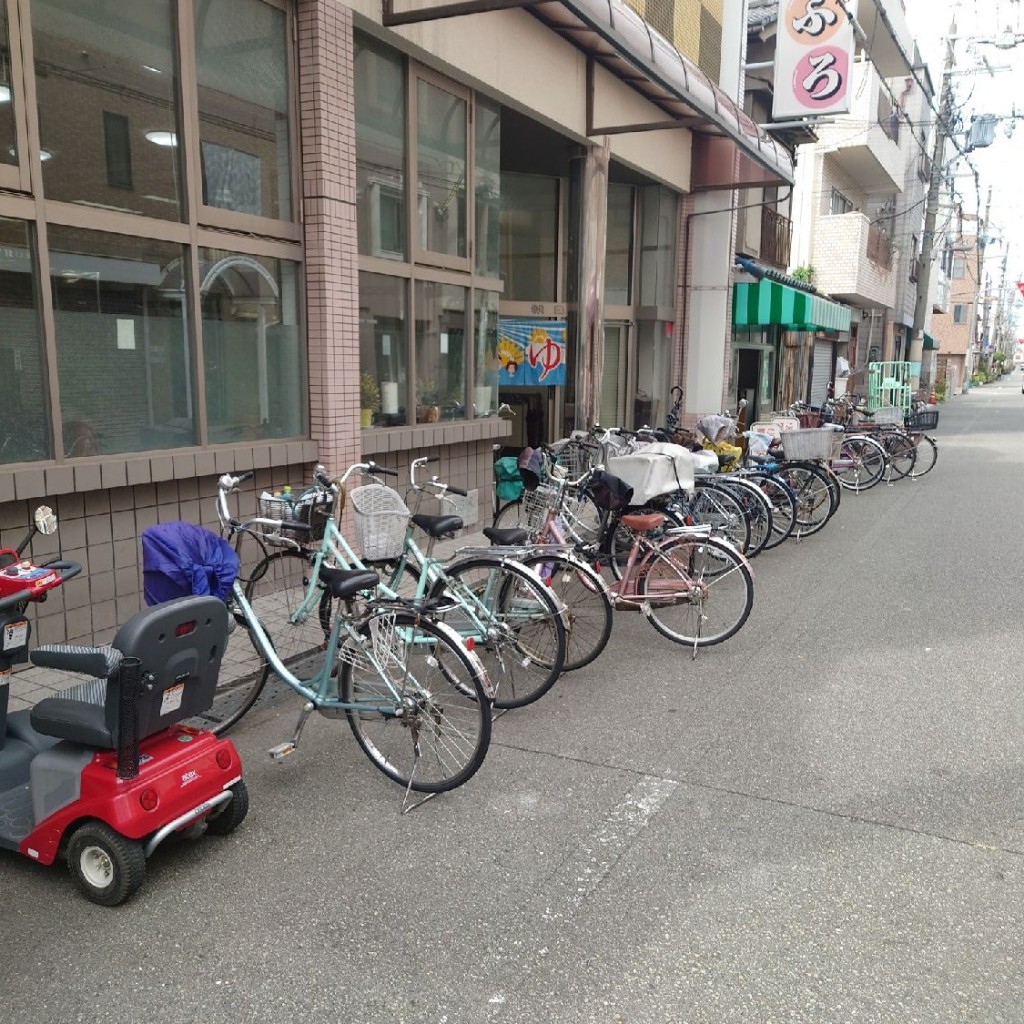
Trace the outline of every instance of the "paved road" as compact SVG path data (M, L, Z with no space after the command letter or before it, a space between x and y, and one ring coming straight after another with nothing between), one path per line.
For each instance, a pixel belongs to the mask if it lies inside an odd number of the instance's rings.
M1024 566L1018 528L1024 488L1024 397L1018 381L975 390L942 406L940 463L926 479L847 498L823 533L758 558L756 608L741 635L692 661L632 613L617 617L612 649L586 674L564 678L540 704L502 718L487 762L472 784L401 817L401 793L366 762L342 723L314 720L297 759L275 766L262 753L291 732L292 712L264 711L238 732L253 798L249 818L233 837L181 843L157 852L139 898L115 911L80 900L65 872L2 856L1 1019L6 1023L307 1021L402 1024L898 1022L1019 1022L1024 1020L1024 800L1020 787L1024 742L1019 677L1024 654L1019 594Z

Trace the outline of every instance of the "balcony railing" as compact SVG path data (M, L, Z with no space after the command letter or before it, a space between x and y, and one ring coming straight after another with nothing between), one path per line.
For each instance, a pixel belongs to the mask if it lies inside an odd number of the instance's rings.
M883 231L874 225L868 227L867 250L867 257L877 265L887 270L892 268L892 242L889 233Z
M762 260L783 268L788 265L791 243L792 221L769 207L762 206L760 255Z

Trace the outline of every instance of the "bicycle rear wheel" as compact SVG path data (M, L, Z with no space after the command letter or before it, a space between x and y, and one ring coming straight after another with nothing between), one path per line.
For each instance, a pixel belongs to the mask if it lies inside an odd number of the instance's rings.
M787 463L782 465L778 471L780 477L793 491L797 500L797 514L795 531L798 538L811 535L820 531L833 515L836 508L835 497L829 481L818 467L805 463Z
M765 494L772 507L772 533L764 545L764 550L769 550L781 544L791 536L796 525L797 511L797 502L796 495L788 485L773 474L766 472L750 473L749 478L755 482Z
M647 600L643 612L658 631L674 642L695 647L705 647L723 642L735 634L745 623L753 606L753 577L746 560L732 545L713 538L693 538L672 535L658 546L647 561L638 567L638 592Z
M567 639L560 603L534 572L499 555L494 558L472 557L442 568L444 576L436 582L431 593L433 597L450 599L452 606L441 613L442 620L473 645L491 680L496 692L494 706L500 709L517 708L536 701L550 689L563 669L566 657Z
M905 478L912 474L917 455L917 449L912 440L908 435L898 431L890 431L883 435L882 442L889 461L889 480Z
M839 459L833 466L833 471L842 487L858 492L871 488L880 482L886 471L886 455L884 447L872 438L865 436L850 436L842 442Z
M724 537L743 553L749 548L751 537L750 524L742 504L727 486L713 479L699 478L691 497L682 492L672 505L681 516L686 525L711 525L714 531Z
M278 655L299 678L315 676L320 667L331 621L332 599L325 590L313 598L313 611L298 622L291 621L291 616L299 610L306 598L311 569L309 556L294 550L272 552L261 560L249 575L245 588L245 596ZM212 724L208 727L216 735L223 734L240 720L258 700L272 671L268 662L243 620L239 619L239 626L229 639L228 654L219 677L213 705L205 716Z
M730 475L719 478L719 485L729 491L739 502L748 525L750 537L745 553L747 559L752 559L763 551L772 533L773 528L771 503L757 483L744 476Z
M339 693L343 703L357 705L345 713L359 746L379 770L396 782L420 792L442 792L456 788L472 777L483 763L490 741L492 721L483 668L450 628L405 610L381 609L358 630L364 642L361 650L350 640L343 646Z
M591 663L604 651L611 634L614 610L605 585L599 574L584 562L563 553L545 554L537 553L523 559L523 564L537 572L549 589L556 593L566 607L568 619L567 650L563 672L573 671Z

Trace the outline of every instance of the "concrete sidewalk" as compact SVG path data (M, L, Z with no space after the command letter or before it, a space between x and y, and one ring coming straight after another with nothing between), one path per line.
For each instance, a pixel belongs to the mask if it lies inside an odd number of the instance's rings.
M57 670L27 665L16 667L10 686L9 713L30 708L39 701L83 682L82 676ZM243 631L236 631L229 641L221 672L222 677L226 681L253 671L254 664L252 648ZM490 544L481 532L468 532L454 540L440 543L436 546L435 554L442 558L447 558L460 548L471 546L486 546Z

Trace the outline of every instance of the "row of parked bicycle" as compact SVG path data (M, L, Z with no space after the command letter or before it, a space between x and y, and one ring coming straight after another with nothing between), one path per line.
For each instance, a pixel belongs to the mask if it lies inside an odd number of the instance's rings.
M591 665L609 643L615 609L637 609L660 634L696 653L735 635L747 621L755 600L749 559L788 540L818 533L836 513L842 491L920 475L906 449L938 451L913 418L904 427L807 428L811 415L838 420L839 405L751 426L738 437L735 417L705 417L697 433L680 430L675 409L665 431L598 428L512 460L498 459L494 525L482 531L489 544L460 548L451 559L437 557L435 543L461 530L464 521L444 504L465 492L423 472L437 457L414 460L405 496L383 482L396 471L365 461L332 478L319 464L305 492L260 495L256 517L239 518L229 503L252 474L221 476L216 501L222 536L184 523L159 524L142 535L147 608L122 627L110 648L56 646L32 652L36 663L96 677L5 721L6 688L0 688L0 843L47 864L63 849L80 887L97 903L117 904L142 884L145 858L170 833L197 827L224 834L243 821L249 803L237 751L222 736L254 707L274 677L304 701L293 735L270 751L275 760L293 755L311 714L346 719L360 747L379 770L405 788L403 809L469 781L487 756L494 713L537 702L564 673ZM80 570L69 562L38 566L22 559L23 547L5 552L0 614L8 663L25 658L30 630L24 609ZM426 495L441 499L440 515L410 510ZM341 530L346 502L352 507L353 545ZM45 532L57 527L51 516L40 515Z

